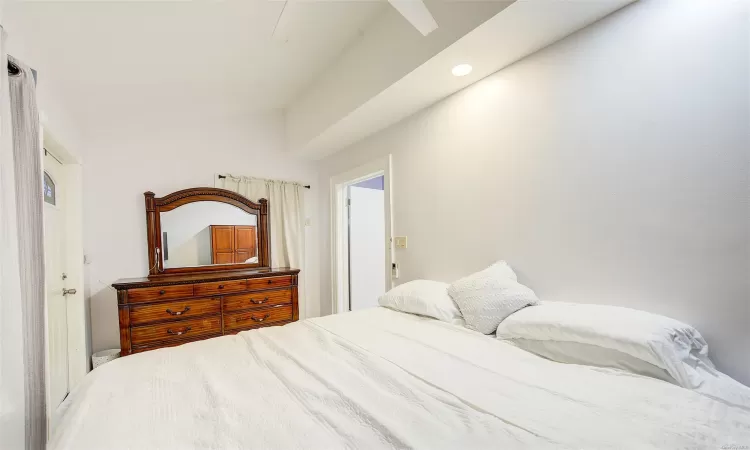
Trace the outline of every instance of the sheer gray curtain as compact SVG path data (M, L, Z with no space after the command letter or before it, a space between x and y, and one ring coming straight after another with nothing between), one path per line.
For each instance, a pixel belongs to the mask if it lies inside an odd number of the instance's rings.
M0 335L3 339L0 345L0 377L2 386L0 402L1 432L0 447L9 448L44 449L47 435L47 422L45 376L45 346L44 305L45 301L43 235L43 216L41 138L33 74L24 64L5 54L5 32L2 32L2 46L0 100L0 139L0 220L0 237L3 246L0 262ZM19 74L7 75L8 59L20 69Z

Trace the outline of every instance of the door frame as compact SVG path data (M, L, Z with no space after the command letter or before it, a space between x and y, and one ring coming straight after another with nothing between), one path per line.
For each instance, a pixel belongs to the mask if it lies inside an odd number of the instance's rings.
M66 304L68 332L68 388L69 392L82 380L89 371L89 359L91 354L89 305L85 293L84 256L83 243L83 198L82 167L78 158L62 145L46 126L42 124L43 147L61 163L65 179L63 193L65 197L65 242L66 256L65 260L67 280L65 285L76 289L76 294L66 295ZM45 307L45 352L48 352L48 322L47 312ZM48 412L50 423L55 411L49 408ZM48 390L46 394L48 403L51 404Z
M391 181L392 159L390 154L355 168L331 177L330 182L331 225L331 310L333 314L347 312L349 301L348 227L346 198L348 186L380 175L384 176L384 206L385 228L385 277L384 281L385 291L392 289L392 265L393 261L392 240L392 212Z

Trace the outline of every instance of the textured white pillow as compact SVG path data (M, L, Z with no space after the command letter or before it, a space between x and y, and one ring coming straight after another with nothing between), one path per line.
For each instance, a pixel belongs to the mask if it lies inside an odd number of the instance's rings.
M458 308L447 292L448 283L426 280L414 280L395 287L379 298L380 305L394 310L431 317L445 322L464 325L464 321Z
M466 327L486 334L494 333L500 323L511 314L528 305L535 305L539 300L531 289L517 282L515 274L505 261L501 261L486 269L456 281L448 287L448 293L458 306L466 323Z
M664 370L673 378L675 383L686 388L697 388L703 383L703 373L717 373L708 357L708 346L698 331L691 326L667 317L633 309L612 306L555 302L544 302L539 305L519 311L506 319L497 329L497 338L502 339L519 339L579 343L618 351ZM612 361L602 360L595 365L613 366ZM615 363L614 367L626 368ZM587 357L595 358L593 353Z

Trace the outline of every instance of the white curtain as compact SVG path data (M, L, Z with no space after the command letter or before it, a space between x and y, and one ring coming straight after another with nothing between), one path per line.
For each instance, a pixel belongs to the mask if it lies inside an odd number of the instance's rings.
M224 174L224 178L217 178L216 186L225 189L238 193L255 202L262 198L268 199L270 231L271 267L289 267L301 269L298 281L298 295L300 319L304 319L306 315L305 279L304 206L304 187L297 183Z
M3 30L0 34L2 53L0 60L0 207L0 240L2 244L0 259L0 402L0 446L7 448L43 449L46 441L47 426L45 375L44 279L42 170L39 118L36 105L34 77L30 69L18 61L11 59L21 72L10 77L7 72L8 58L5 49L6 36Z

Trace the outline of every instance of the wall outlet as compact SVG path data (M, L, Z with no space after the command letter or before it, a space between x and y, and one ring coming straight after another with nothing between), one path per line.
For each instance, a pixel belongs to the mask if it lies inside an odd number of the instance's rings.
M304 225L307 227L311 226L311 219L312 218L308 217L306 219L305 217Z
M395 237L394 240L395 248L400 249L406 249L407 247L407 239L406 235L401 237Z
M397 279L399 278L399 267L397 263L392 263L392 278Z

